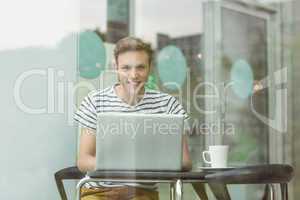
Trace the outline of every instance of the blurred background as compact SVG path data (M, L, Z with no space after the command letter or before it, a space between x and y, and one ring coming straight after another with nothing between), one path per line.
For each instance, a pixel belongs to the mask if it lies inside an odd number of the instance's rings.
M1 130L0 150L1 154L0 199L59 199L54 180L54 173L61 168L75 165L77 152L78 134L77 127L72 118L74 111L85 95L91 90L110 86L116 82L112 52L116 42L125 36L137 36L150 43L155 51L152 71L147 84L148 88L161 90L177 97L191 116L189 141L194 171L204 165L202 158L202 151L212 144L230 144L229 166L238 166L271 163L285 163L293 165L295 169L295 176L289 187L291 199L296 199L300 194L300 175L298 170L300 163L298 158L300 137L296 133L300 131L298 120L300 113L299 105L300 99L298 86L300 78L300 15L297 10L300 6L300 1L294 0L182 0L102 0L76 1L64 0L40 1L34 0L22 1L12 0L1 3L0 14L1 34L0 41L1 89L3 91L0 105L3 113L0 118ZM232 198L248 200L259 199L263 194L264 187L261 185L229 186ZM192 187L186 183L185 188L186 199L197 199ZM69 198L75 199L75 182L67 181ZM168 186L161 184L159 189L162 200L168 197ZM253 91L253 86L259 86L257 91Z

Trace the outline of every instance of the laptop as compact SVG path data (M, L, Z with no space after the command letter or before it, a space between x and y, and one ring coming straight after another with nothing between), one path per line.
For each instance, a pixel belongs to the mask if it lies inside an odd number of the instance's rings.
M184 116L180 115L158 114L121 113L104 113L98 115L96 145L96 170L118 170L151 171L182 171L182 144L184 125Z

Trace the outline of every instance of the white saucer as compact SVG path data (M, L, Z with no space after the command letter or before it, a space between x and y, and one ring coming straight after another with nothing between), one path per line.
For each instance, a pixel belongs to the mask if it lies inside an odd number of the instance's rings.
M198 167L198 169L200 169L204 171L217 171L228 170L236 168L237 167L226 167L220 168L206 167Z

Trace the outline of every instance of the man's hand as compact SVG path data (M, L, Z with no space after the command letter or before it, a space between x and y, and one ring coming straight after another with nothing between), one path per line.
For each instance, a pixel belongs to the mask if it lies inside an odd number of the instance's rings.
M263 85L260 81L255 80L253 84L253 93L259 92L259 91L263 90L264 86Z
M190 158L190 154L189 152L187 138L185 134L183 137L183 171L190 171L192 168L192 162Z

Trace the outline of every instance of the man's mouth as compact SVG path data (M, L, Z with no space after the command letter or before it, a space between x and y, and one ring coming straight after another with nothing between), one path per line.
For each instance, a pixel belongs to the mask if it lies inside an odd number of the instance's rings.
M142 83L139 81L128 81L127 83L132 86L138 86Z

